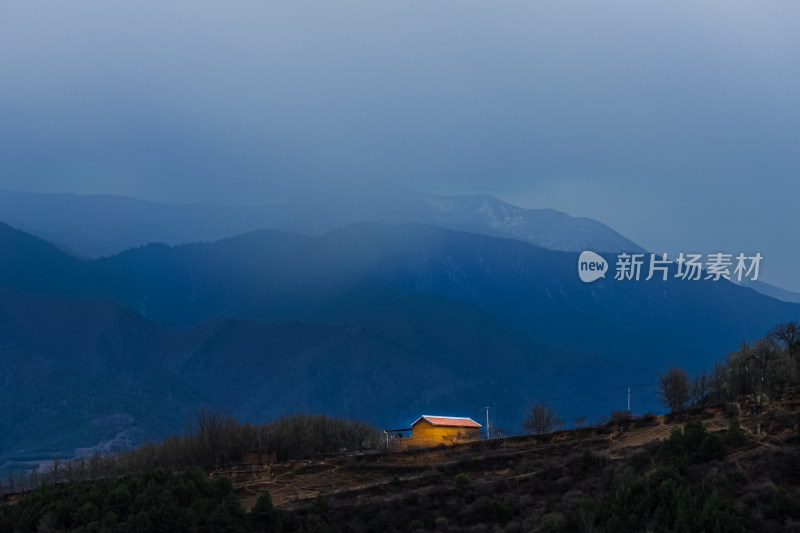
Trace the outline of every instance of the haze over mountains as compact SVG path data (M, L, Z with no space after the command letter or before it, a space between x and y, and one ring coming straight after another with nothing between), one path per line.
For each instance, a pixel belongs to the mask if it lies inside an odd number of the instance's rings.
M153 242L176 244L217 240L259 229L268 228L309 235L317 235L357 222L418 223L490 235L515 238L550 249L572 251L590 248L598 251L641 250L638 246L602 223L586 218L575 218L555 210L519 208L487 195L469 196L439 196L419 193L401 187L383 187L370 190L349 191L341 188L332 188L272 205L256 206L237 206L217 204L164 204L116 196L24 193L0 190L0 220L54 243L79 256L101 257Z
M285 413L307 411L359 417L382 426L404 425L424 411L480 416L485 405L493 405L496 426L517 431L523 409L532 399L574 396L555 405L562 417L586 414L594 419L624 405L624 393L579 397L587 391L652 383L666 366L680 365L693 372L706 368L744 339L760 337L774 324L800 318L800 305L782 302L728 282L649 281L619 282L608 277L586 285L576 276L577 252L556 249L602 242L611 250L639 248L600 223L548 211L523 210L487 197L435 197L410 193L387 213L362 200L330 207L237 208L217 206L169 206L113 198L22 195L13 215L63 238L57 245L5 224L0 224L0 357L4 369L0 399L0 461L46 458L54 453L69 455L79 448L111 449L179 430L200 404L224 408L242 419L262 421ZM201 232L234 232L269 215L285 227L305 227L305 233L263 228L208 242L174 245L150 244L105 257L85 259L64 252L67 236L86 250L173 231L171 239L205 240ZM651 388L635 396L634 412L659 409ZM439 223L406 223L410 213L424 213ZM346 223L368 215L373 208L377 222ZM5 193L3 215L16 193Z

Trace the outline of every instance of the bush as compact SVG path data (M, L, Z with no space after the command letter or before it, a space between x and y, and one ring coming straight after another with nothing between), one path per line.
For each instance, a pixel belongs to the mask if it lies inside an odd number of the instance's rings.
M267 526L272 526L272 529L280 529L279 526L280 521L279 516L273 504L271 496L268 492L263 492L258 497L256 503L251 510L250 513L251 520L257 524Z
M327 497L325 494L319 493L313 501L309 510L313 513L321 516L325 516L329 511L329 502Z
M746 442L746 436L744 432L741 428L738 419L734 418L730 420L728 429L725 438L726 443L730 446L740 446Z
M783 521L787 518L796 518L800 517L800 503L794 498L782 487L776 487L772 494L767 514L768 517Z
M705 462L713 460L722 460L725 456L725 449L720 439L716 435L710 434L706 434L693 458L693 462Z
M536 533L560 533L566 531L566 525L563 516L554 513L544 517Z
M654 468L648 473L641 473L641 469L633 467L634 461L616 471L612 479L605 482L603 497L597 501L595 522L606 531L638 531L642 530L669 531L707 531L731 532L743 530L739 524L741 518L722 496L732 489L733 483L723 474L715 472L700 483L689 484L692 477L686 475L689 464L724 458L725 451L721 441L716 435L707 432L701 421L692 418L682 428L675 428L668 439L663 442L655 453ZM634 462L639 466L647 465L644 453L640 452L642 459Z
M724 458L725 452L723 445L717 436L707 432L701 421L696 418L691 418L684 426L683 431L679 428L674 428L668 440L664 442L658 457L663 461L685 466L689 463L700 463L712 460L720 460Z
M649 412L634 420L634 427L639 428L655 425L656 419L655 414Z
M511 504L504 499L495 498L491 502L492 515L493 521L504 525L511 520L513 513L513 508Z
M410 493L406 493L403 497L403 502L408 505L417 505L419 502L419 497L417 493L413 492L408 492Z

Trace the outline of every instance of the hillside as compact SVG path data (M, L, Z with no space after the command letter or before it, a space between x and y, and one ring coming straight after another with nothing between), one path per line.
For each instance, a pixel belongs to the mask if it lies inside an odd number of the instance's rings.
M128 525L160 516L161 524L189 524L197 521L202 532L215 523L226 523L229 530L252 531L525 531L548 532L575 531L699 531L720 532L753 531L796 531L800 526L800 409L800 390L794 389L778 397L767 412L758 417L756 406L745 400L666 415L540 435L514 437L398 453L317 455L308 460L269 463L268 456L251 454L246 462L212 470L210 487L195 470L186 471L201 492L191 498L208 500L191 515L178 516L188 506L176 506L167 499L157 509L137 511L145 494L156 494L160 483L171 486L187 475L159 471L122 477L116 484L139 485L142 497L106 498L91 488L93 484L109 485L109 480L79 482L7 498L15 505L0 508L0 525L22 512L27 524L60 524L68 530L95 521L112 526L118 518ZM78 505L96 502L99 508L84 507L82 513L63 513L55 502L69 498ZM187 497L186 488L171 488L169 497ZM114 505L114 515L102 514L106 505ZM240 504L231 501L235 492Z
M213 474L230 476L246 509L254 505L260 492L268 491L276 507L312 517L321 493L330 507L325 519L345 531L370 530L406 530L415 519L421 522L420 529L459 531L484 523L491 530L516 531L590 531L636 531L635 522L654 525L654 531L680 530L680 498L666 492L647 517L646 506L629 508L631 513L641 513L635 518L624 515L616 527L610 523L628 497L634 502L637 483L652 484L662 492L669 477L656 482L653 478L675 468L676 480L691 491L699 506L682 512L711 519L705 526L707 531L794 531L800 528L800 390L794 390L781 396L760 420L752 403L743 401L632 421L538 436L513 437L442 448L388 454L334 457L272 465L245 464ZM700 441L692 445L692 420L699 420L706 431L698 433ZM719 447L701 446L707 432L719 440ZM739 420L743 429L741 438L729 429L733 419ZM762 424L761 435L755 434L759 420ZM672 435L677 430L683 430L681 438ZM629 492L618 493L630 483Z

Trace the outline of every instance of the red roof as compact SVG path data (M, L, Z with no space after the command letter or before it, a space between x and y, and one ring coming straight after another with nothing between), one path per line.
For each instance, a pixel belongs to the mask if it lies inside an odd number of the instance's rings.
M470 418L462 417L432 416L428 415L423 415L411 424L412 427L423 419L435 426L461 427L476 428L480 428L482 426Z

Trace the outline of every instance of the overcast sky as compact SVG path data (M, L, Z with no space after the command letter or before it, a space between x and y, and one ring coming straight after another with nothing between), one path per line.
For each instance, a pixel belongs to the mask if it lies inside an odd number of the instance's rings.
M266 203L309 189L322 180L349 186L359 182L396 183L435 193L489 193L523 207L548 207L601 220L652 251L762 251L764 279L800 292L800 62L800 1L505 1L501 0L305 1L45 1L3 0L0 4L0 188L39 192L113 193L154 200Z

